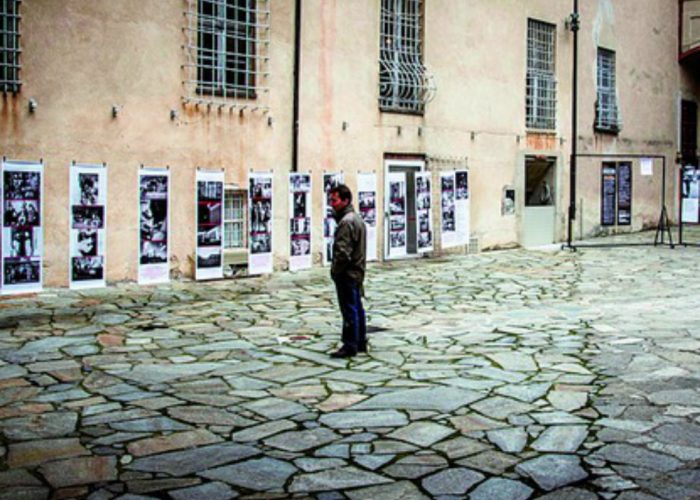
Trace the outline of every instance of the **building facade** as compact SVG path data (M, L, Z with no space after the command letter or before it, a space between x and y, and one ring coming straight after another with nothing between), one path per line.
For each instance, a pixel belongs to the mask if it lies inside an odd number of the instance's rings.
M249 174L269 172L272 176L271 249L275 270L287 268L290 252L289 172L310 174L311 255L316 266L323 261L324 173L339 173L355 192L359 173L375 173L377 184L377 259L393 259L390 178L397 173L405 181L404 258L419 255L416 181L426 171L432 181L433 254L566 241L571 188L572 108L574 35L571 30L573 3L542 0L119 0L108 2L33 0L4 0L0 38L0 153L8 160L43 161L42 272L45 286L66 286L70 280L71 227L70 164L105 163L107 194L104 244L106 281L135 280L139 274L143 224L139 185L142 166L169 169L168 264L171 276L195 276L198 219L195 182L201 171L224 171L223 241L228 264L247 252L251 227ZM581 1L578 37L577 157L572 238L655 227L664 202L675 219L678 194L678 161L697 165L698 30L693 31L699 1L647 0L641 8L637 0ZM441 173L468 170L468 239L452 249L443 248ZM614 193L606 193L606 174L615 176Z

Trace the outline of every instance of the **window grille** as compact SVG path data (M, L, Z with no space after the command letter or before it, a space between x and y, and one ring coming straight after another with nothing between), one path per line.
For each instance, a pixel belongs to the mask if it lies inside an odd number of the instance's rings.
M245 217L246 212L245 208L246 192L238 190L226 189L224 199L224 249L237 248L245 248L246 244Z
M20 68L19 59L21 51L19 44L19 8L20 0L0 0L0 89L4 93L10 92L15 93L20 90L21 84L19 73Z
M615 52L600 48L599 47L597 57L597 92L596 111L595 128L602 131L617 132L620 130L621 124L617 102L616 89L616 75Z
M555 63L555 26L547 23L528 19L527 48L526 109L526 124L528 128L550 130L555 130L556 94Z
M185 73L185 101L200 104L227 106L257 110L267 110L266 106L260 103L260 93L267 93L268 65L268 53L270 30L270 14L268 0L187 0L187 10L185 14L187 21L186 31L187 35Z
M380 87L379 106L381 110L417 113L423 112L425 104L433 98L435 91L434 82L423 63L422 39L423 35L423 0L381 0L380 63Z

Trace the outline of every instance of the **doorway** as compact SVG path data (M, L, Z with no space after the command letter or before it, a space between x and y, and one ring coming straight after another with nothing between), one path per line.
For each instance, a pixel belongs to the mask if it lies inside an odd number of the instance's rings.
M425 161L421 159L385 159L385 170L384 196L385 217L384 221L385 235L384 256L386 260L409 257L418 255L416 216L415 181L415 175L425 169Z
M555 217L556 207L555 203L556 169L556 159L551 157L527 156L525 160L524 193L524 200L522 234L521 243L523 247L532 247L550 244L555 241Z

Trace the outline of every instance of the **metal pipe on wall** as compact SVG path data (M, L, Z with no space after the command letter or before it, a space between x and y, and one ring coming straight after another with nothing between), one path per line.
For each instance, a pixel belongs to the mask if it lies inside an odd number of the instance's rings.
M567 236L567 247L572 248L572 225L576 215L576 207L575 203L576 195L576 184L577 134L577 100L578 78L578 33L580 25L578 6L578 0L574 0L574 9L570 19L570 28L573 33L573 57L572 80L572 120L570 170L570 185Z
M295 13L294 24L295 28L294 39L294 67L293 90L293 101L292 154L292 159L291 172L298 172L298 158L299 126L300 87L300 69L301 47L301 18L302 0L295 0Z

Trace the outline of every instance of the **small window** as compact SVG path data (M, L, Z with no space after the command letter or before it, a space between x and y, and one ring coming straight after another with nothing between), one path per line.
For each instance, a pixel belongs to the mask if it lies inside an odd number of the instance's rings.
M19 73L20 69L19 57L21 52L19 44L19 8L20 0L0 0L0 90L4 93L10 92L13 93L19 92L21 85L20 77Z
M555 26L547 23L529 19L527 37L527 65L526 88L526 126L532 129L555 130L556 99L555 58Z
M226 189L224 201L224 249L246 248L246 234L245 217L246 211L245 207L246 203L247 195L246 191L242 190Z
M188 0L187 25L188 42L186 46L187 60L186 98L195 101L217 102L229 104L228 99L257 99L260 93L267 90L263 85L267 75L267 48L269 43L270 13L268 9L268 0Z
M379 106L381 110L422 114L426 103L432 98L435 90L432 80L423 63L423 0L381 0L380 53L380 87Z
M618 108L616 92L616 75L615 52L600 48L599 47L597 57L597 93L595 121L595 129L599 131L617 133L621 127L621 123Z

